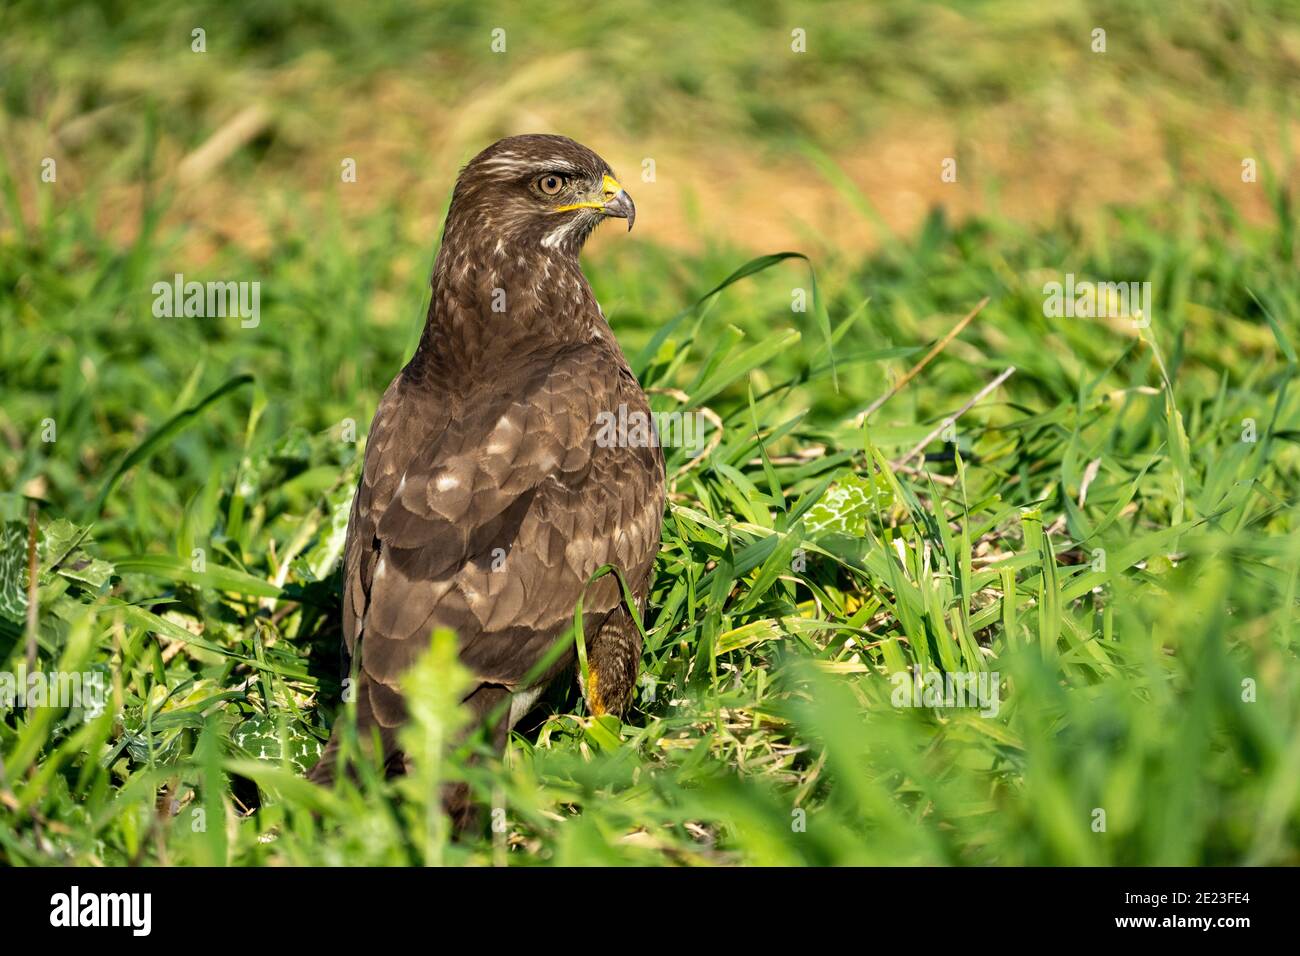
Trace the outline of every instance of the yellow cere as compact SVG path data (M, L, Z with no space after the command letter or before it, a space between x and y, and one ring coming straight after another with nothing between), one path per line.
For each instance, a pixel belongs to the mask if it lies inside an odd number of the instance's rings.
M589 208L602 209L606 203L620 192L622 188L618 181L606 173L603 178L601 188L604 199L600 201L585 201L556 207L553 211L557 213L583 208Z

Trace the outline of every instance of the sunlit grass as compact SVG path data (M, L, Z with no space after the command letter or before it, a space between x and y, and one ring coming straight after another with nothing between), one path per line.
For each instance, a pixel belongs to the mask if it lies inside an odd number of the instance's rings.
M412 350L427 301L433 233L417 235L396 197L363 221L288 199L270 250L224 241L192 259L197 225L168 220L176 186L160 176L150 124L191 122L166 96L113 122L130 148L116 179L148 182L138 237L123 245L90 191L23 212L17 182L31 171L0 164L7 226L0 233L0 467L4 562L0 564L0 670L14 672L24 657L29 504L39 526L38 668L103 674L110 695L102 716L53 707L0 711L0 861L10 864L1177 864L1300 863L1300 729L1297 343L1300 339L1293 189L1283 169L1260 171L1270 220L1254 223L1214 189L1189 184L1175 209L1162 200L1033 227L990 214L955 223L936 209L915 235L887 236L870 257L756 258L721 240L690 254L637 240L602 246L585 269L657 411L697 414L722 432L695 463L689 449L666 449L671 484L638 695L623 723L589 718L573 682L554 689L501 756L446 753L396 782L359 763L358 779L324 792L303 780L339 707L337 559L366 429L381 391ZM239 36L242 55L281 71L326 34L361 73L417 54L419 31L400 17L327 15L307 3ZM151 287L174 275L261 282L262 320L154 318ZM1095 281L1151 281L1152 323L1045 316L1043 285L1069 273ZM448 735L455 692L444 644L411 678L422 690L409 741L426 759ZM999 693L989 708L899 707L899 676L986 674ZM432 794L450 777L468 778L488 810L482 836L449 842ZM991 301L936 359L865 421L857 417L985 296ZM732 135L764 139L785 121L758 111L760 90L738 99ZM1215 62L1235 60L1263 42L1250 19L1235 46L1173 32ZM911 461L898 461L1009 366L1015 373ZM979 55L964 75L1013 96L1007 64ZM75 90L106 67L49 57ZM849 216L872 212L828 167ZM850 86L826 76L827 100L850 104ZM879 40L867 53L901 56L908 46ZM692 85L686 61L659 82ZM848 70L866 53L846 46L835 63ZM935 81L894 96L924 102ZM736 20L747 43L766 25ZM906 4L889 19L906 36ZM185 34L190 21L154 15ZM133 17L110 35L144 30ZM724 82L716 63L699 82Z

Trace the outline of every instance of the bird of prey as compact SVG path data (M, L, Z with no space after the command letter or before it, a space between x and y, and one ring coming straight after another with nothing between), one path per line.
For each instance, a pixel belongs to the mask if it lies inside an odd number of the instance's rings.
M663 456L656 441L601 441L602 422L624 410L650 419L647 401L580 269L577 255L596 226L612 216L633 223L636 208L604 159L574 140L547 134L501 139L468 162L455 186L432 276L432 297L419 347L385 392L374 416L348 527L343 568L343 639L346 655L359 657L355 696L361 741L378 733L389 772L406 768L396 738L407 712L398 682L440 626L458 634L460 657L478 683L464 702L479 722L501 713L487 731L497 748L549 682L573 668L574 647L535 680L529 674L568 629L581 597L589 676L584 691L591 714L622 712L633 692L643 643L633 615L643 612L659 542L665 493ZM337 727L312 777L320 783L333 779L339 740ZM620 569L638 606L628 607L615 574L589 580L606 563ZM448 801L453 816L468 809L466 790Z

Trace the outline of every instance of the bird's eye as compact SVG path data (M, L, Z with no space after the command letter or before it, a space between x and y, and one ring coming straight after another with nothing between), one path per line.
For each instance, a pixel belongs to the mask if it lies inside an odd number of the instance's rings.
M557 174L548 174L541 177L537 180L537 187L544 195L553 196L558 194L565 184L565 177Z

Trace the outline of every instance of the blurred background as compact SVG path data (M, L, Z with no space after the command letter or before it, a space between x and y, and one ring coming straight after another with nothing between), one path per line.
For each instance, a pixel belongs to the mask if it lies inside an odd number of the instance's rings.
M1021 222L1051 221L1068 213L1086 221L1107 203L1151 199L1190 180L1217 186L1257 217L1268 211L1262 190L1242 188L1239 163L1245 154L1277 164L1292 143L1280 119L1292 100L1299 52L1289 3L1033 2L753 3L735 10L636 0L613 7L560 1L533 10L510 3L284 2L251 4L9 3L5 7L4 87L5 149L12 169L28 169L48 155L63 163L60 191L96 191L101 216L124 239L140 228L138 178L146 153L156 173L175 176L169 221L195 223L185 254L210 256L225 242L267 256L283 217L336 213L351 223L402 206L401 226L427 245L460 163L498 136L531 131L558 131L590 144L631 180L653 158L656 178L638 189L645 239L695 251L722 245L856 255L880 246L882 230L912 231L936 204L953 214L1000 213ZM31 177L17 176L24 215L37 213ZM357 159L357 183L344 190L337 171L341 157ZM947 156L958 160L957 184L941 183L938 164ZM861 216L844 194L851 186L879 216ZM195 29L204 30L206 54L193 52Z
M1115 204L1135 205L1150 226L1174 229L1191 195L1213 192L1248 224L1277 223L1276 187L1294 167L1293 105L1300 43L1290 3L1032 2L754 3L737 10L635 0L615 6L560 2L533 9L489 2L335 4L285 0L254 4L6 3L0 65L5 235L21 235L76 204L58 227L137 254L123 268L138 269L146 231L160 274L262 279L274 321L309 336L321 330L302 300L307 286L334 324L381 332L381 368L411 348L423 314L420 303L451 185L462 162L499 136L530 131L562 132L597 149L632 186L640 216L633 244L602 230L591 245L596 284L607 311L632 311L620 331L635 348L654 324L726 273L739 256L793 249L815 257L821 269L844 275L928 225L931 240L973 216L1000 229L1092 236L1104 231ZM348 337L332 334L322 343L329 368L373 397L383 384L358 372ZM94 275L72 259L49 262L85 319ZM175 329L163 353L228 346L223 329ZM49 241L28 254L68 254L72 247ZM53 189L38 176L48 158L58 165ZM1254 182L1242 182L1246 156L1261 170ZM341 179L343 161L355 161L355 183ZM955 183L941 178L944 161L955 160Z

